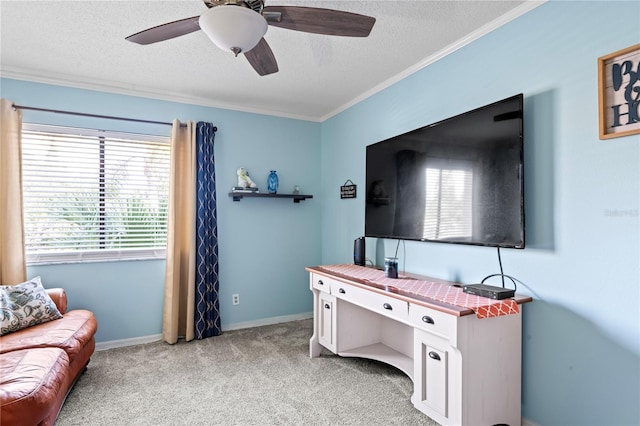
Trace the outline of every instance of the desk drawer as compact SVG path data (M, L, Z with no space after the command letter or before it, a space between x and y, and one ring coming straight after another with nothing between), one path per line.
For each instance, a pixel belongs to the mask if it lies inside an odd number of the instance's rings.
M328 293L330 293L331 281L334 281L330 279L317 274L311 274L311 278L312 282L311 281L312 288Z
M408 322L408 303L403 301L368 290L340 282L332 281L331 286L331 294L341 299L396 320L404 322Z
M411 303L409 307L409 318L410 322L414 327L433 333L449 340L455 339L456 332L457 316L448 314L436 310Z

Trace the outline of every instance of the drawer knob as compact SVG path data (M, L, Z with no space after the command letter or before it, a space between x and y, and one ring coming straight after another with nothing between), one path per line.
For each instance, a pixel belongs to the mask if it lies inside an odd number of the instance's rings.
M435 323L432 317L426 315L422 317L422 321L428 324L433 324Z
M344 294L346 293L344 289L342 288L340 288L339 291L339 293Z
M393 309L391 305L387 303L384 303L383 306L383 308L387 310L391 310Z
M441 358L439 354L433 351L430 351L429 353L429 357L434 360L439 361L441 360Z
M318 285L323 285L324 284L322 280L318 280Z
M328 304L326 304L324 305L325 309L330 309L330 305Z

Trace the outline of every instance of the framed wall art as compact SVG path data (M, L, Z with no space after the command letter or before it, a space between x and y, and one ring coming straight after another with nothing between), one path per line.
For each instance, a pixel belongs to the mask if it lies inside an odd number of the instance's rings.
M599 139L606 139L636 134L640 134L640 43L632 46L598 58L599 121Z

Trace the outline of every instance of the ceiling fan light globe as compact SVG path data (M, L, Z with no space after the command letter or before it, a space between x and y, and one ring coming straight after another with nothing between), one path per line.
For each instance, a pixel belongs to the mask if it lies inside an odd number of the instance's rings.
M246 52L254 48L266 33L268 26L266 20L258 13L245 7L233 5L223 5L214 7L208 10L201 15L199 19L199 26L204 31L214 44L224 51L229 52L233 52L237 57L238 48L240 52Z

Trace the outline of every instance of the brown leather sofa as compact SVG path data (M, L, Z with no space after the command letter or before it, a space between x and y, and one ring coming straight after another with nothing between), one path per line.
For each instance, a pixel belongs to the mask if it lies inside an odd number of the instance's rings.
M95 349L95 334L97 330L97 323L92 311L78 309L67 312L67 296L62 288L46 290L63 316L59 319L30 327L0 337L0 425L7 426L53 425L69 392L79 377L84 372Z

